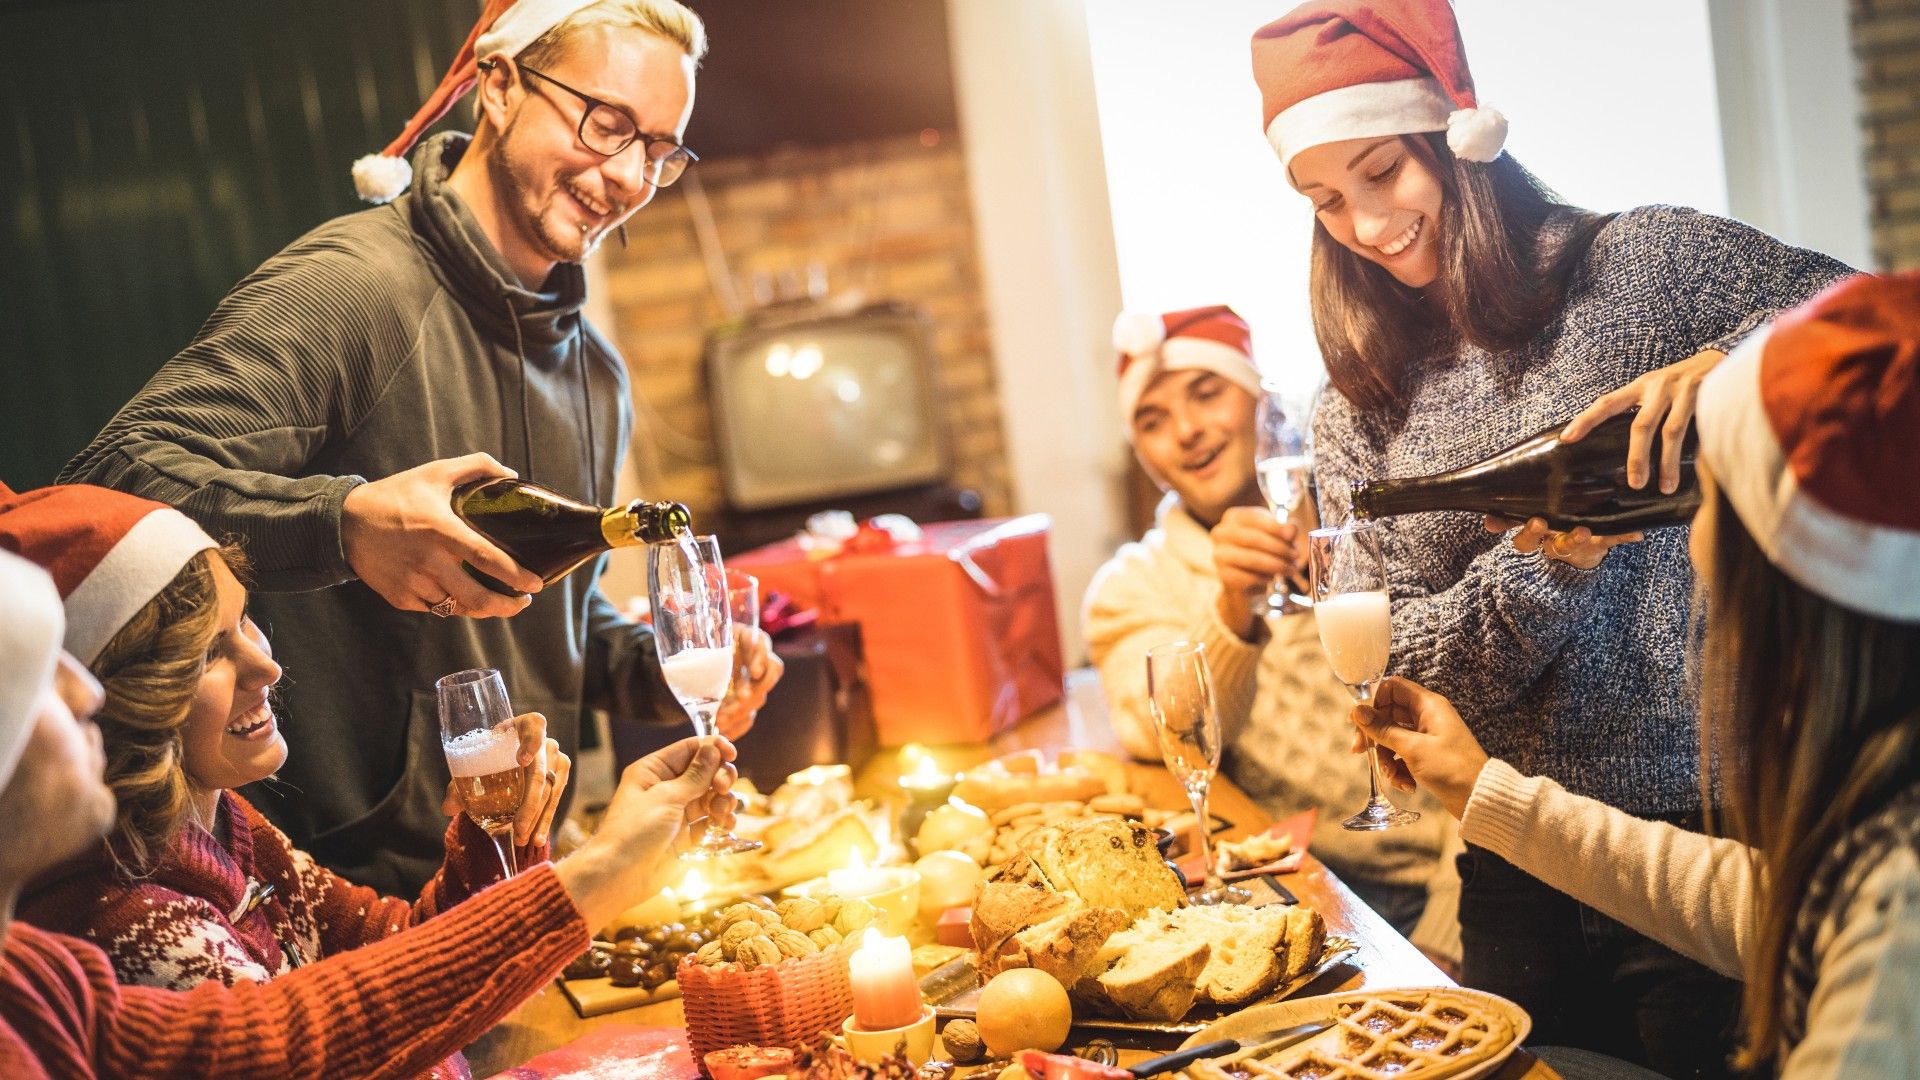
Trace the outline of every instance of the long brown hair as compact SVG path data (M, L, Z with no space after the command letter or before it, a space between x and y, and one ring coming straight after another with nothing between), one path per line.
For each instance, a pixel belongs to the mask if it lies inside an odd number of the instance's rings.
M1517 349L1529 343L1558 315L1573 275L1596 234L1612 217L1570 207L1507 153L1488 163L1464 162L1453 155L1442 132L1400 136L1402 143L1436 175L1442 186L1440 273L1433 284L1421 290L1402 285L1383 268L1347 250L1316 220L1312 244L1310 295L1314 328L1331 384L1363 413L1405 416L1408 373L1462 342L1494 351ZM1549 247L1541 241L1550 222L1566 229Z
M1749 1068L1771 1059L1781 1043L1786 957L1811 878L1821 859L1855 826L1920 777L1920 626L1878 619L1835 604L1803 587L1771 563L1721 494L1708 483L1708 522L1712 564L1702 576L1707 635L1701 665L1703 805L1718 784L1729 834L1752 847L1765 871L1746 968L1740 1067Z
M105 702L96 719L102 734L106 760L106 779L117 800L116 820L108 838L108 850L124 872L137 876L150 873L187 816L191 788L184 768L183 730L207 661L207 653L219 629L219 595L211 561L216 553L204 550L191 558L172 581L116 632L91 667L105 690ZM216 552L236 574L244 574L246 563L238 546L230 544Z

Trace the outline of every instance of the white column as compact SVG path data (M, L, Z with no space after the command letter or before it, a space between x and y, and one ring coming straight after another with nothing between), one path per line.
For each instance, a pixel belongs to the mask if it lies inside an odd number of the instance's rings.
M1864 270L1873 266L1857 68L1849 38L1849 5L1835 0L1708 0L1731 214L1796 245L1817 249Z
M1019 512L1046 512L1053 517L1051 555L1068 665L1085 658L1078 611L1088 580L1124 537L1121 492L1125 447L1116 418L1111 329L1121 298L1082 0L963 0L947 5L955 83L1015 502Z

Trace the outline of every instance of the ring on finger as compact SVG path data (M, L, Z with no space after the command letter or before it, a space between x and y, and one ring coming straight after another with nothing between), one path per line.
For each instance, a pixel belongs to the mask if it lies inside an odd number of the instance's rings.
M455 614L457 609L457 602L453 596L447 595L444 599L428 608L431 613L441 618L448 618Z

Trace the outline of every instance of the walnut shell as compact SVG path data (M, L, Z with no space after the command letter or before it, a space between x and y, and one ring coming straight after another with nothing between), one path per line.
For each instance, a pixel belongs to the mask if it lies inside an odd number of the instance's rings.
M755 966L767 966L779 963L784 957L782 951L769 937L755 937L748 940L738 948L738 960L750 969Z
M806 898L795 898L781 903L779 911L782 923L788 928L802 934L806 934L827 924L829 919L824 905L817 900Z
M807 935L821 950L839 945L843 940L843 936L831 926L823 926L812 931Z
M969 1020L958 1019L949 1023L941 1033L941 1039L948 1053L956 1063L969 1063L980 1059L985 1051L984 1042L975 1023Z
M716 966L727 962L725 946L718 940L708 942L700 947L694 955L695 961L705 966Z
M864 929L874 921L875 913L873 907L865 900L854 898L844 900L838 914L832 919L832 927L844 937Z
M774 930L770 939L783 956L796 958L817 953L820 947L806 935L788 928Z
M728 926L718 940L731 952L737 953L742 944L753 938L765 935L765 929L754 920L743 920Z

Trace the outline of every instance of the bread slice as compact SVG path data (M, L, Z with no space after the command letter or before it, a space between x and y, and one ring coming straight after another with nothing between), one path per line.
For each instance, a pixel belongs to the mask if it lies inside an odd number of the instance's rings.
M1324 919L1317 911L1303 905L1287 906L1287 927L1282 981L1292 981L1317 966L1325 950L1327 933Z
M973 910L972 923L977 953L975 965L984 982L1008 968L1031 967L1046 971L1068 987L1103 970L1100 951L1110 935L1128 925L1130 918L1118 909L1092 907L1076 897L1029 884L994 882L983 886Z
M1168 916L1169 933L1195 936L1212 944L1209 960L1197 979L1201 999L1220 1005L1238 1005L1266 993L1282 982L1289 918L1286 907L1272 905L1260 907L1230 906L1185 908Z
M998 957L1017 933L1058 916L1069 907L1069 898L1039 882L990 881L982 885L972 906L970 922L975 947L980 956L983 978L989 978L999 970Z
M1138 1020L1176 1021L1184 1017L1198 996L1198 980L1212 949L1206 940L1187 934L1168 933L1160 920L1147 920L1110 936L1102 952L1104 961L1111 960L1111 966L1095 980L1078 984L1081 996L1109 1006L1128 1017Z

